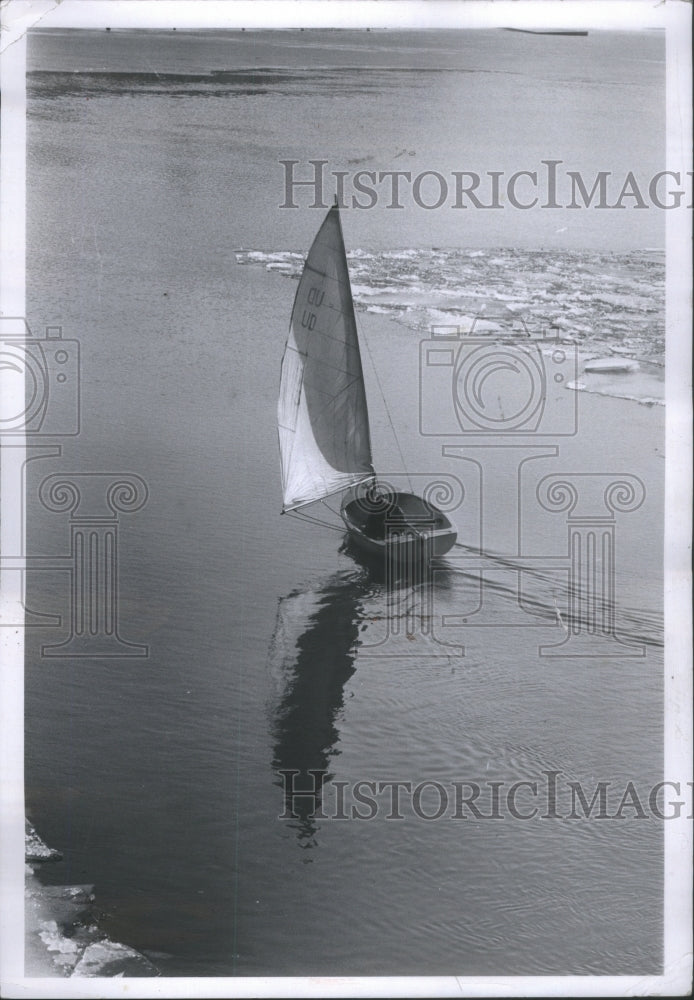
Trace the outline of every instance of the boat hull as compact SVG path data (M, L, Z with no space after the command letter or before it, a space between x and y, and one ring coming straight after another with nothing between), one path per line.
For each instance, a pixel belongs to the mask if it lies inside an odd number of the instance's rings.
M436 507L413 494L397 492L380 495L376 509L363 499L356 499L343 503L341 515L347 529L350 541L362 552L371 557L412 561L416 559L426 560L444 556L456 542L457 532L445 514Z

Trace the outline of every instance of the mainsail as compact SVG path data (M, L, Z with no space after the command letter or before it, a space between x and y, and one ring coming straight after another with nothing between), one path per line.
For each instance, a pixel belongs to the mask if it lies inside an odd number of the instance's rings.
M309 251L294 301L289 334L282 362L278 414L284 511L291 510L347 488L373 476L368 417L361 361L345 250L338 209L336 204L329 211Z

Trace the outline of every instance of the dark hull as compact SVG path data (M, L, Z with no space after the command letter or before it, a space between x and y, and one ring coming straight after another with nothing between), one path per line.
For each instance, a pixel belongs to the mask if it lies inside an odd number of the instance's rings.
M347 528L350 542L363 553L376 558L401 560L410 562L416 559L427 560L445 555L456 542L457 532L445 514L433 505L412 494L402 493L387 494L380 510L368 509L363 500L357 499L345 503L341 510L341 515Z

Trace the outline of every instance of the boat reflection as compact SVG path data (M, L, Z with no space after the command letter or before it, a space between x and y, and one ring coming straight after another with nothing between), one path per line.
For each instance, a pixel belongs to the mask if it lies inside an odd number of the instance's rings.
M274 741L273 769L276 773L276 783L284 790L286 823L296 829L300 845L306 849L315 846L320 813L323 783L330 778L330 762L339 752L338 716L343 706L345 684L353 674L363 599L372 590L366 573L352 571L333 575L320 587L292 594L280 600L270 656L270 667L281 690L272 721ZM302 788L311 794L297 794Z

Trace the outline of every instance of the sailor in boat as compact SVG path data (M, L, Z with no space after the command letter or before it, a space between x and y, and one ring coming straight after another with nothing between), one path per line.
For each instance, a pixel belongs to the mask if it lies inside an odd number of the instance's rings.
M405 514L397 504L388 508L387 515L382 511L378 511L368 514L364 526L364 533L371 538L377 540L385 539L386 535L386 527L390 528L404 526L406 522Z

